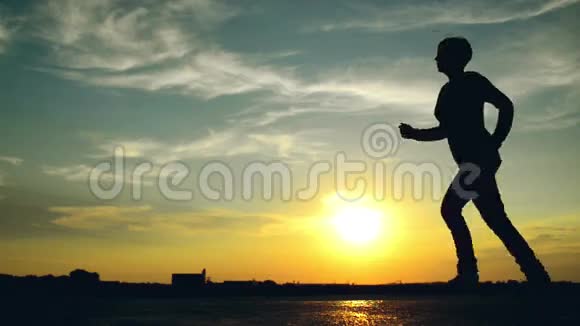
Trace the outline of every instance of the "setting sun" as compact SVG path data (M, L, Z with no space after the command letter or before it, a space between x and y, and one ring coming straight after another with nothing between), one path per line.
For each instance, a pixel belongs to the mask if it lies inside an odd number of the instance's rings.
M384 236L386 218L384 207L379 206L377 203L370 199L365 197L352 202L341 198L335 194L326 197L325 202L327 209L326 217L328 216L331 229L336 236L343 242L353 245L361 245L368 244Z
M364 244L375 240L379 235L381 228L383 215L381 211L367 207L355 205L351 206L347 206L340 209L333 218L333 223L337 231L343 240L356 244Z

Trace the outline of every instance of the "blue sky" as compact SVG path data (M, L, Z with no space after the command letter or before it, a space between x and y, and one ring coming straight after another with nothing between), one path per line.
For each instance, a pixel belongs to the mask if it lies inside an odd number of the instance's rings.
M60 272L77 265L102 270L106 264L104 248L110 245L131 256L151 246L177 252L180 247L172 238L190 237L184 240L193 251L219 247L223 255L206 263L221 277L275 277L289 279L305 276L283 274L282 267L230 274L224 264L237 253L236 245L222 238L240 239L249 245L239 256L248 258L254 250L264 251L267 236L277 237L280 250L304 237L313 243L309 230L289 215L297 215L316 220L321 198L306 202L255 201L212 202L197 197L188 203L167 201L151 187L144 186L144 201L129 201L128 187L116 200L103 202L93 197L87 187L88 170L98 162L111 158L114 146L122 145L129 154L128 166L147 160L158 166L178 159L196 171L209 161L219 160L241 170L246 162L280 160L292 165L299 176L315 161L330 158L340 150L354 159L366 159L359 146L363 128L378 121L397 125L401 120L419 126L434 125L433 104L445 78L437 72L433 60L438 41L447 36L460 35L470 39L475 53L468 69L481 72L514 100L517 115L511 136L501 150L505 163L500 173L500 183L511 216L530 238L540 239L539 249L561 279L578 279L580 245L577 195L580 124L580 65L577 17L580 7L576 0L514 1L220 1L198 0L145 1L0 1L0 78L2 118L0 122L0 237L3 244L2 265L11 273ZM444 142L426 145L405 141L393 161L432 162L451 168L453 164ZM431 216L425 227L448 241L434 201L410 202ZM157 269L151 274L105 272L111 278L164 280L163 272ZM354 272L345 277L373 282L402 278L398 275L359 275ZM502 271L514 277L513 267L499 267L486 274L495 279ZM408 235L423 228L421 222L405 222ZM474 229L488 232L472 211ZM81 248L95 255L84 258L71 247ZM428 275L417 274L408 280L432 280ZM485 250L501 249L500 243L491 241ZM492 127L496 111L488 108L488 120ZM184 267L172 259L168 266ZM322 275L309 280L328 281ZM145 269L142 260L133 263Z

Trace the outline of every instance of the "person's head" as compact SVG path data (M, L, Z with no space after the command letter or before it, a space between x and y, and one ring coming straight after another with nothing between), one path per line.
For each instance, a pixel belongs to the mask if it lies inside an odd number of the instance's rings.
M436 57L435 58L437 65L439 71L446 74L462 71L472 58L472 49L470 43L464 37L449 37L444 39L439 43Z

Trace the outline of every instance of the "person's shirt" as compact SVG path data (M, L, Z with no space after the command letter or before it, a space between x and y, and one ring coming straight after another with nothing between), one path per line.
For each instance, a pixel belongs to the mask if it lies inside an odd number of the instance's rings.
M451 80L441 88L435 109L435 115L441 126L446 132L449 145L454 158L457 163L472 163L485 166L498 166L501 161L497 147L490 134L485 128L484 115L484 104L495 89L488 79L476 72L465 72L461 77Z

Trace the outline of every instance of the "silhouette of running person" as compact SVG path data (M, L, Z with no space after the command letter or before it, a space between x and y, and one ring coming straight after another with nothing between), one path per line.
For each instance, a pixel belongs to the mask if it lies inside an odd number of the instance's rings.
M402 137L419 141L435 141L447 138L448 143L454 159L461 168L445 195L441 207L441 214L452 235L455 244L458 261L457 266L457 276L448 282L457 285L474 285L478 283L479 277L470 232L462 215L462 208L472 200L486 223L500 239L519 265L529 283L540 284L550 283L550 277L527 243L511 222L506 214L496 181L495 175L502 161L499 154L499 149L511 129L513 118L513 105L509 98L494 86L488 79L476 72L464 71L465 67L472 58L472 49L466 38L453 37L442 40L439 44L435 60L439 71L447 76L449 80L441 89L437 101L434 114L439 123L437 127L426 129L417 129L403 123L399 126ZM498 121L494 133L490 134L484 126L484 102L492 103L499 111Z

